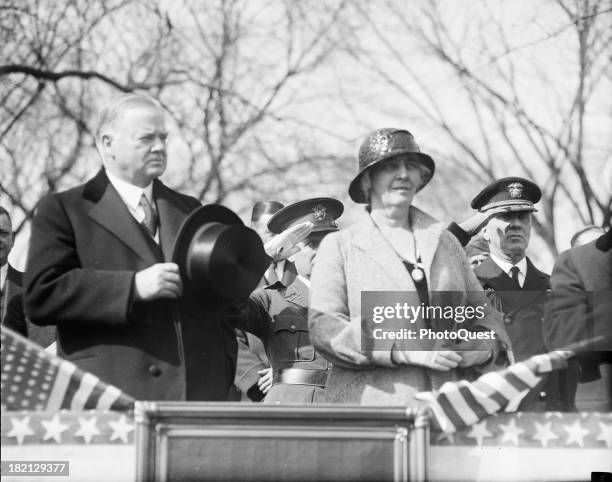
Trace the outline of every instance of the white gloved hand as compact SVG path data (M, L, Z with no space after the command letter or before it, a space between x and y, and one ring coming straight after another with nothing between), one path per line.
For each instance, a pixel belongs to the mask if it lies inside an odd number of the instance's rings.
M509 211L508 207L502 206L485 211L487 212L482 212L478 211L468 218L458 223L460 227L472 237L473 237L487 224L489 220L493 215Z
M304 222L287 229L281 233L275 236L269 241L265 243L264 248L267 254L275 261L279 261L288 258L300 250L300 249L297 245L305 240L312 231L314 226L313 222Z
M402 351L393 349L391 355L392 361L397 364L405 365L409 364L428 367L435 370L446 371L457 367L463 358L457 353L449 350L427 351Z

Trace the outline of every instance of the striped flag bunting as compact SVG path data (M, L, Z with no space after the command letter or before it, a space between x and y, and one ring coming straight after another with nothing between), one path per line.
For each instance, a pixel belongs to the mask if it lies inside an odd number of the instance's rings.
M469 427L451 434L441 432L431 435L431 446L441 446L488 447L507 450L511 448L552 449L589 449L612 450L612 413L584 412L518 412L495 414Z
M417 394L416 398L428 404L434 414L435 420L443 432L452 433L481 421L487 417L502 410L509 412L516 411L521 401L531 388L535 387L542 379L544 375L552 371L567 367L567 360L575 353L571 351L555 351L547 354L537 355L501 370L487 373L472 382L463 380L444 383L439 390L432 392L424 392Z
M10 410L57 411L61 409L69 409L75 411L91 409L124 411L133 410L135 400L117 388L103 382L93 374L82 371L72 363L45 352L42 348L2 325L1 330L1 407L3 411Z

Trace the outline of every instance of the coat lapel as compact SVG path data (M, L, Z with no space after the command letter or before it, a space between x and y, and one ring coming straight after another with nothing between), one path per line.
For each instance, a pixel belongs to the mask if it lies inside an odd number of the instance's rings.
M155 180L153 186L153 195L156 202L160 222L159 229L159 238L165 261L168 262L172 260L172 254L174 242L182 223L186 217L186 213L183 212L171 198L171 194L166 186L162 184L159 180Z
M503 270L489 257L482 262L483 263L475 268L474 271L481 283L485 284L497 290L509 290L514 288L511 280Z
M112 233L144 261L151 264L156 263L156 258L145 238L145 234L139 227L123 201L108 179L105 173L102 169L87 185L84 191L83 196L94 203L88 214L93 220Z
M361 234L352 238L352 243L355 248L361 251L365 254L376 264L380 267L382 272L393 281L394 284L400 289L404 289L411 284L411 279L401 260L390 244L382 234L368 213L364 213L362 220L360 221L358 232Z
M542 272L537 269L531 262L527 257L527 271L524 285L523 286L523 290L547 290L550 286L549 276Z
M397 286L403 289L412 284L412 279L396 252L380 231L369 215L365 213L360 225L362 229L363 235L353 238L353 244L368 254L394 282ZM441 233L443 229L443 225L416 207L410 207L410 214L414 235L424 269L428 280L431 280L431 269Z
M442 224L436 221L419 209L415 207L410 207L410 214L412 227L415 237L417 246L426 275L426 279L430 282L431 278L431 268L435 254L443 228ZM431 290L431 286L428 288Z

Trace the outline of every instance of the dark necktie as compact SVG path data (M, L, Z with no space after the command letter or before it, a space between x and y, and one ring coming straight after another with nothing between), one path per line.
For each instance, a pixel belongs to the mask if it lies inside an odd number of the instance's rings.
M154 238L157 231L158 223L158 217L156 212L151 205L143 192L139 204L142 208L144 212L145 216L141 224L148 232Z
M515 289L520 290L521 288L518 277L519 269L517 266L513 266L510 270L510 277L513 281L515 285Z

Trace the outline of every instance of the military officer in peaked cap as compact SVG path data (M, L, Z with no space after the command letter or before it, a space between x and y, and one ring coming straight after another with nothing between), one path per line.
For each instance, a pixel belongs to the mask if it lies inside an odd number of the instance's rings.
M474 268L474 272L496 307L503 314L505 326L513 345L513 353L516 361L520 361L536 354L547 352L543 336L543 317L545 304L550 287L549 276L536 268L526 254L530 238L533 212L537 211L535 205L542 197L541 189L532 181L519 177L507 177L493 182L486 187L472 200L471 207L482 213L492 210L501 211L492 215L482 230L482 235L489 245L490 256ZM544 381L526 396L519 409L532 411L549 410L561 410L559 399L557 378L556 374Z
M269 220L268 227L271 232L278 235L294 231L296 227L308 224L310 232L304 241L300 242L300 249L289 258L295 265L297 272L295 279L287 287L279 280L252 293L241 317L236 318L236 326L254 334L263 340L268 358L273 369L273 385L263 401L267 404L292 403L312 403L320 399L327 379L328 363L313 346L309 340L307 311L310 285L310 274L318 246L325 235L338 229L335 220L341 216L344 208L340 201L330 198L315 198L297 202L277 211Z

